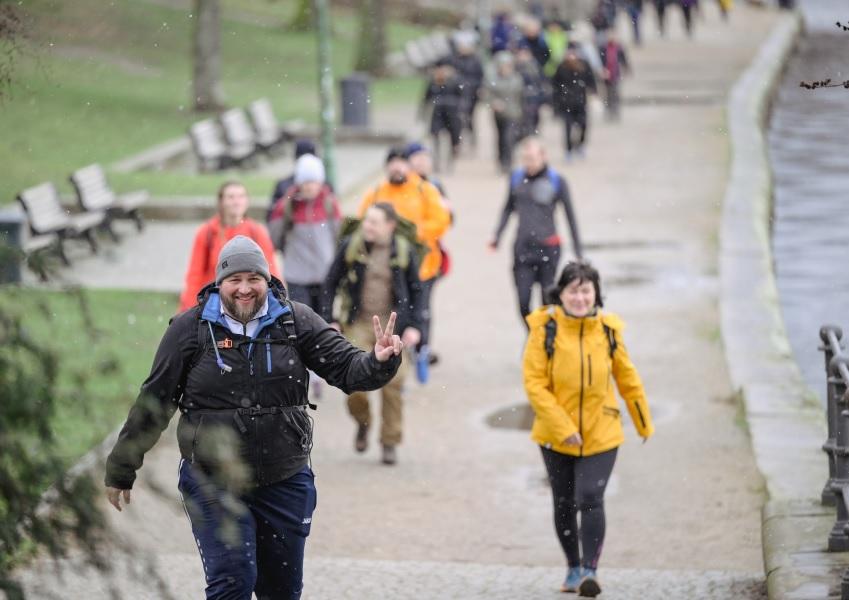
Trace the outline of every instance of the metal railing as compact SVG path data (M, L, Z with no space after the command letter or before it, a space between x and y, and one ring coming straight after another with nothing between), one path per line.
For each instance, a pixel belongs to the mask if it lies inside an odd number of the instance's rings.
M836 506L836 521L828 537L828 551L833 552L849 551L849 354L844 352L845 347L842 341L843 333L841 328L833 325L824 325L819 332L822 343L821 349L824 353L827 378L827 417L828 437L823 447L829 459L829 477L822 492L822 504ZM842 575L841 586L841 600L849 600L849 568Z

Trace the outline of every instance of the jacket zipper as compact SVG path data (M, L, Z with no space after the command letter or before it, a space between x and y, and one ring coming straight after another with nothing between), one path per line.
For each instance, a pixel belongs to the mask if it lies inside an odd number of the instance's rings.
M582 443L579 450L581 457L583 455L584 446L583 448L583 412L584 390L584 364L583 341L584 322L582 319L581 323L579 337L579 350L581 358L581 383L579 405L579 433L582 439Z
M592 388L592 363L591 356L588 352L587 356L588 364L588 386Z
M646 428L646 424L644 416L639 403L638 402L634 404L636 405L635 406L642 425L643 430L644 429Z

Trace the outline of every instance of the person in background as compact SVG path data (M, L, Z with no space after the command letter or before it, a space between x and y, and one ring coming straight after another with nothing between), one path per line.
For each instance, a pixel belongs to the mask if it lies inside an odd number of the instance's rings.
M630 358L622 336L624 324L617 315L604 311L599 274L590 264L579 261L566 264L550 296L550 305L542 307L526 317L529 331L523 358L524 387L535 416L530 437L540 448L552 491L556 533L568 563L567 575L560 589L564 592L577 592L580 597L597 597L601 592L597 571L606 532L604 494L612 473L618 449L625 441L613 383L624 400L638 435L645 441L653 435L654 428L642 381Z
M563 206L570 229L575 254L579 259L583 254L576 220L566 180L548 165L544 146L539 138L530 137L523 142L521 148L522 167L512 173L507 198L494 234L489 244L490 251L495 251L511 216L515 212L519 220L514 244L513 271L520 315L523 321L531 311L532 290L535 284L539 284L542 294L554 281L561 253L561 239L557 232L555 214L558 204Z
M411 169L424 180L434 185L440 193L443 203L450 214L450 222L453 227L454 213L451 207L446 190L442 182L433 176L433 163L429 149L417 142L413 142L407 146L405 153ZM452 263L451 256L445 246L444 242L440 239L438 243L438 249L441 254L441 261L439 273L436 279L438 280L449 275ZM439 356L434 349L430 346L428 356L429 365L436 365L439 361ZM433 334L433 326L431 322L428 333L429 345L432 346ZM431 290L430 304L432 302L432 295L435 290Z
M531 53L536 62L540 72L551 57L551 52L544 35L540 21L533 17L527 17L522 24L522 36L517 44L519 48L523 47L528 49Z
M599 49L600 58L603 65L603 76L605 87L605 102L607 118L611 120L618 120L620 116L621 99L620 90L620 85L623 75L631 75L631 70L625 49L619 41L615 30L608 31L606 42Z
M723 21L728 21L730 12L733 8L733 0L718 0L718 4Z
M569 37L567 25L557 20L553 19L547 23L545 33L545 38L550 50L550 56L544 68L544 75L550 79L556 71L557 67L562 61L568 46Z
M665 26L666 10L668 4L670 0L653 0L656 14L658 27L659 31L661 37L664 37L666 32Z
M486 87L487 100L492 110L497 132L497 153L499 166L502 173L509 173L511 167L513 148L516 140L517 130L521 122L524 85L522 78L515 70L514 57L508 52L504 51L494 55L494 70L487 80Z
M511 50L516 36L516 30L515 25L511 22L509 12L503 11L495 14L490 35L490 53L494 56L500 52Z
M698 0L678 0L679 5L681 8L684 19L686 33L689 38L693 36L693 11L698 8Z
M341 329L353 345L366 349L370 347L373 328L371 314L385 314L391 311L397 315L397 327L405 346L413 347L420 341L422 324L422 292L415 250L411 241L397 234L398 216L391 204L380 202L370 206L366 211L358 229L342 241L326 279L322 314L336 329ZM402 395L405 373L403 368L381 389L382 395L381 425L382 463L393 466L397 461L397 446L402 442ZM368 396L363 392L356 392L348 397L349 412L356 422L355 449L360 454L368 449L368 435L372 420ZM341 296L341 314L333 316L334 298Z
M641 29L640 22L642 14L644 0L625 0L624 5L626 13L631 23L633 32L634 42L636 46L640 46L642 43Z
M516 53L516 69L522 78L523 84L522 117L518 128L517 141L529 136L538 134L540 119L540 111L545 99L545 80L538 64L530 50L524 42L520 42L518 51Z
M227 181L219 188L217 198L217 214L199 227L195 235L184 285L183 291L180 297L179 310L184 311L196 305L198 301L198 295L202 288L215 279L215 266L218 255L224 245L238 235L246 236L256 242L262 250L269 265L272 276L281 277L274 253L274 248L266 226L246 217L249 204L248 193L244 185L236 181Z
M440 241L450 226L451 217L437 188L412 171L406 156L406 148L391 148L387 156L385 169L386 178L363 196L358 213L362 217L371 205L383 202L390 204L400 217L416 226L418 241L427 247L427 254L423 257L419 271L422 289L421 302L421 338L416 348L418 380L423 383L427 381L427 368L429 364L430 332L433 315L431 307L431 295L442 268L443 256L440 250Z
M460 113L461 98L463 93L460 81L456 76L450 61L446 59L440 59L436 64L426 89L419 112L422 116L430 108L430 132L436 153L437 171L441 162L439 154L440 142L440 134L444 131L448 132L451 146L450 157L448 163L450 168L458 153L461 140L462 124Z
M294 173L280 180L276 183L271 195L269 206L266 215L266 222L268 223L270 219L271 213L277 200L282 197L287 190L294 184L294 180L295 174ZM317 156L316 146L312 140L306 139L300 139L295 142L294 149L294 155L295 163L302 156L306 154Z
M451 60L460 83L461 89L461 99L459 111L463 130L468 131L470 135L472 146L476 147L477 139L474 127L474 116L483 80L483 66L480 59L477 55L474 34L468 31L462 31L455 36L455 53Z
M337 199L325 180L325 170L322 161L312 154L304 154L296 161L293 185L278 199L273 208L269 228L272 242L283 254L286 286L292 300L303 303L318 312L321 302L320 296L327 271L335 255L341 217L341 213Z
M570 46L563 61L552 79L552 103L555 113L564 120L564 132L567 160L571 160L574 152L584 157L584 146L586 142L589 122L589 117L587 107L589 93L596 93L596 81L592 69L587 61L581 58L576 47Z

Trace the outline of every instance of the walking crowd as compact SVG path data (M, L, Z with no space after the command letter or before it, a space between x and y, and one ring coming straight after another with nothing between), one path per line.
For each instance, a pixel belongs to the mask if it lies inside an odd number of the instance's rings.
M643 0L600 0L590 19L592 34L583 37L567 22L538 14L496 14L486 36L470 29L454 36L454 54L432 66L419 111L429 122L430 146L419 141L387 151L382 178L365 192L354 215L344 216L315 144L306 139L296 142L294 171L274 186L264 224L248 218L248 190L238 181L225 182L218 191L218 212L197 230L179 308L157 350L152 369L107 461L106 482L108 499L119 511L128 501L138 469L177 409L181 414L177 433L181 455L178 485L203 562L209 600L301 597L304 551L317 499L309 457L313 442L311 412L327 384L343 389L353 424L354 452L366 453L376 421L367 392L380 390L380 460L396 466L403 435L403 395L410 371L425 385L440 357L434 348L433 298L441 280L450 275L452 259L444 240L455 219L447 191L434 174L478 145L475 114L478 106L489 106L497 135L497 169L505 175L505 199L486 247L495 252L513 215L518 220L513 247L513 273L518 311L527 335L521 366L526 394L535 415L531 436L540 449L552 492L555 527L567 564L561 590L593 598L602 592L597 572L605 535L604 495L624 434L616 387L640 437L647 441L655 432L645 391L623 339L623 320L605 309L601 275L585 258L576 208L567 180L549 164L550 150L538 136L546 105L562 121L565 159L585 158L593 96L601 93L608 120L621 116L621 81L633 72L627 50L614 29L620 16L632 26L634 44L642 44ZM690 35L698 0L653 0L661 34L665 33L666 8L677 5ZM559 205L567 219L572 257L564 262L564 243L555 224ZM732 1L717 0L724 16ZM541 300L534 308L533 293L538 287Z

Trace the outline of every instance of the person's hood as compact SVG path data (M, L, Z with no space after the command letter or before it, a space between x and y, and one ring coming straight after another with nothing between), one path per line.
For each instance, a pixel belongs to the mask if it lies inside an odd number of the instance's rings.
M553 317L557 322L558 326L571 327L579 326L582 321L585 323L593 323L600 322L614 330L622 331L625 325L622 319L617 315L599 310L593 315L581 318L578 318L567 315L562 306L556 305L541 306L526 317L527 324L532 328L543 326Z

